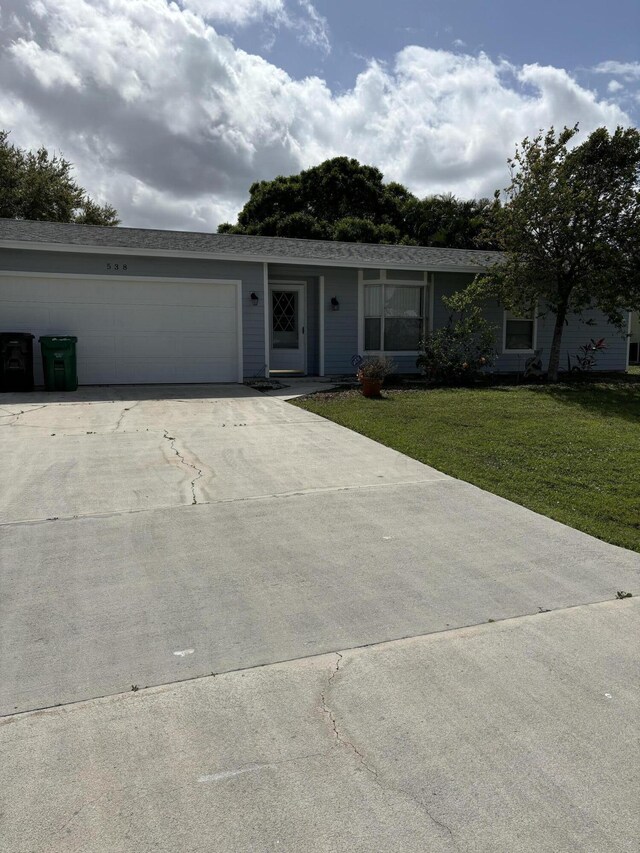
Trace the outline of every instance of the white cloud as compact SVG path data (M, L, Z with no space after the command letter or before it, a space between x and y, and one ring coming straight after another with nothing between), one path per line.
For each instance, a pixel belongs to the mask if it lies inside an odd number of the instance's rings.
M610 93L614 94L620 91L624 88L622 84L618 80L612 79L614 80L609 81L607 88Z
M326 19L320 15L311 0L179 0L181 7L194 13L209 23L241 27L260 21L268 21L270 26L275 29L284 28L297 32L302 43L319 49L326 54L330 53L329 33ZM271 35L267 40L268 42L275 37Z
M207 20L214 22L220 22L238 25L245 25L253 21L267 17L284 15L285 7L283 0L180 0L180 5Z
M304 13L302 17L294 18L294 22L293 26L301 32L303 42L319 48L327 54L330 52L330 47L328 27L326 19L320 15L310 0L298 0L298 4Z
M67 59L54 51L44 49L36 42L32 40L19 39L11 46L10 51L16 59L18 64L29 69L43 88L48 89L58 86L69 86L76 89L80 89L80 79Z
M623 76L626 80L640 79L640 62L629 62L605 61L596 66L593 71L597 73Z
M520 67L478 56L408 46L398 54L392 67L371 61L347 92L336 96L317 76L296 81L269 61L238 49L194 11L160 0L38 0L39 14L22 0L3 0L3 7L12 6L18 25L0 32L0 126L12 130L12 142L31 148L43 144L62 153L76 165L78 180L93 195L116 205L125 224L213 230L219 221L234 220L254 181L292 173L335 155L347 155L380 167L388 180L399 180L419 195L450 190L462 196L489 195L507 182L506 159L517 141L546 127L581 124L581 138L597 126L631 123L622 109L580 86L565 70L535 65Z

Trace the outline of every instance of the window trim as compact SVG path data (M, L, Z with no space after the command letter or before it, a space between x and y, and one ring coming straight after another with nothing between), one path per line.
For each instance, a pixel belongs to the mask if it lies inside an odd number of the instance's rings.
M502 349L502 354L507 355L516 354L525 354L530 355L536 352L537 346L537 334L538 318L537 309L533 309L531 320L533 324L532 335L532 348L518 349L508 349L506 346L507 322L507 316L510 312L506 309L503 309ZM515 319L528 320L529 318L525 317L519 318L512 317L511 319Z
M411 357L419 355L419 350L364 350L365 328L365 315L364 311L365 299L365 286L390 285L397 287L405 286L412 287L420 287L424 289L424 311L427 311L427 316L423 318L423 334L433 331L434 288L433 273L424 271L421 278L400 280L387 278L387 269L381 269L379 279L364 279L363 270L359 269L358 277L358 353L367 356L394 356L398 357L407 356ZM381 344L384 344L384 322L381 323ZM381 319L384 321L384 314Z

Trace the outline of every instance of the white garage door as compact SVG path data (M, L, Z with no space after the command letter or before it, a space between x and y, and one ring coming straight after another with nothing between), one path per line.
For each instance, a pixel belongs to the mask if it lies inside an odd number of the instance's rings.
M34 334L36 384L43 382L37 339L40 335L68 334L77 336L78 378L80 384L235 382L240 378L238 326L237 285L233 282L180 281L164 279L147 280L119 278L98 279L94 278L4 275L0 276L0 331L26 331Z

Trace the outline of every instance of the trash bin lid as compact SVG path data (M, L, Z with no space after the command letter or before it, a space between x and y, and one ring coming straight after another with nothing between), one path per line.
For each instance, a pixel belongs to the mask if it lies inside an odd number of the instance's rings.
M0 332L0 339L32 339L35 337L33 334L24 332Z
M42 336L39 338L39 342L49 343L56 344L72 343L76 343L78 339L76 336Z

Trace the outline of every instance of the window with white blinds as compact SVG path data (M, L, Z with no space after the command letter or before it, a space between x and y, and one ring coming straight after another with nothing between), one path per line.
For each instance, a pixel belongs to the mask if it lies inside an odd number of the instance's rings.
M427 295L427 287L423 285L409 285L393 283L364 284L364 352L416 352L426 327Z
M504 315L503 348L503 352L530 352L534 350L535 346L535 316L534 312L523 315L519 315L505 310Z

